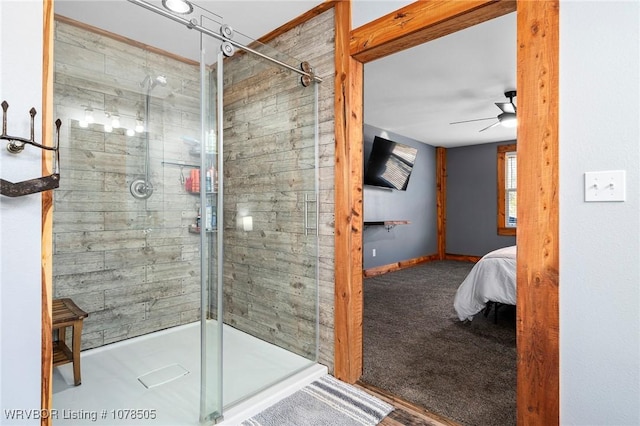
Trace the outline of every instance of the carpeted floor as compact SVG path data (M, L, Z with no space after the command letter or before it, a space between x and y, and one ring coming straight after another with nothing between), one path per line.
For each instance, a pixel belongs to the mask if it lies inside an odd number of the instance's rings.
M471 322L461 323L453 310L453 298L458 287L472 267L471 263L452 261L437 261L423 264L399 271L364 279L364 373L361 380L464 425L516 425L516 363L515 307L505 306L499 310L498 324L493 324L493 313L487 319L480 313Z

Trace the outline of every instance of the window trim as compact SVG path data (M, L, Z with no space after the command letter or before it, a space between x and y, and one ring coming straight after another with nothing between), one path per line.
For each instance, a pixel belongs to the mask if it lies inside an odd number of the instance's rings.
M508 144L506 145L501 145L497 147L497 231L498 235L515 236L517 231L517 227L506 227L506 213L505 211L506 205L505 199L506 195L506 187L505 183L506 175L506 170L505 165L507 153L512 152L517 152L517 144Z

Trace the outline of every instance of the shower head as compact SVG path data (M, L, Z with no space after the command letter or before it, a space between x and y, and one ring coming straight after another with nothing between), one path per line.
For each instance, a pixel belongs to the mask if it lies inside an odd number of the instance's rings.
M167 82L167 80L166 76L162 75L158 75L153 81L151 86L152 88L156 85L166 86Z
M160 75L153 77L151 75L147 75L144 79L140 84L141 87L147 87L149 91L153 89L154 87L158 85L162 86L166 86L167 82L167 80L166 76L162 75Z

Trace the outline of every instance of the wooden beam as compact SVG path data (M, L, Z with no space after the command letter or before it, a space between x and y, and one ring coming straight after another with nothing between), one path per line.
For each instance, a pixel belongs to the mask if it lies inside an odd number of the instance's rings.
M558 296L559 274L559 206L558 195L559 141L558 137L559 59L559 1L530 1L520 0L518 4L517 29L517 60L518 122L518 235L525 238L518 238L517 267L517 343L518 359L517 390L518 424L525 425L532 424L559 425L559 313Z
M438 256L440 260L445 259L446 247L446 179L447 175L446 170L446 148L442 147L436 147L436 186L437 228L437 236Z
M52 331L52 311L51 307L53 291L52 287L53 229L52 221L53 211L53 196L52 191L44 191L41 196L42 221L41 228L41 317L42 324L41 331L41 413L49 413L52 408L52 356L53 352ZM54 36L54 7L53 0L43 0L43 59L42 82L42 144L48 146L54 146L53 127L54 123L53 112ZM42 176L49 176L52 172L52 155L49 151L43 150L42 157ZM52 421L50 416L42 416L40 422L41 426L50 426Z
M351 18L351 5L349 1L335 3L336 36L335 69L335 263L335 320L334 324L335 350L334 377L353 384L362 374L362 318L363 314L362 285L362 231L363 227L362 210L363 191L362 186L363 148L362 135L362 103L363 69L362 64L350 57L348 48Z
M516 2L512 0L475 0L459 1L434 0L430 1L417 1L358 28L352 31L350 47L352 56L362 62L368 62L413 47L471 26L506 14L516 10Z

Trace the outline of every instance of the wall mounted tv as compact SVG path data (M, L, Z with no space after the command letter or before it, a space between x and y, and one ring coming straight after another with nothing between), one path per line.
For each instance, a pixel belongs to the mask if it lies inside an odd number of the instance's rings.
M365 167L364 174L364 185L383 187L399 190L406 190L417 154L416 148L375 136L371 153Z

